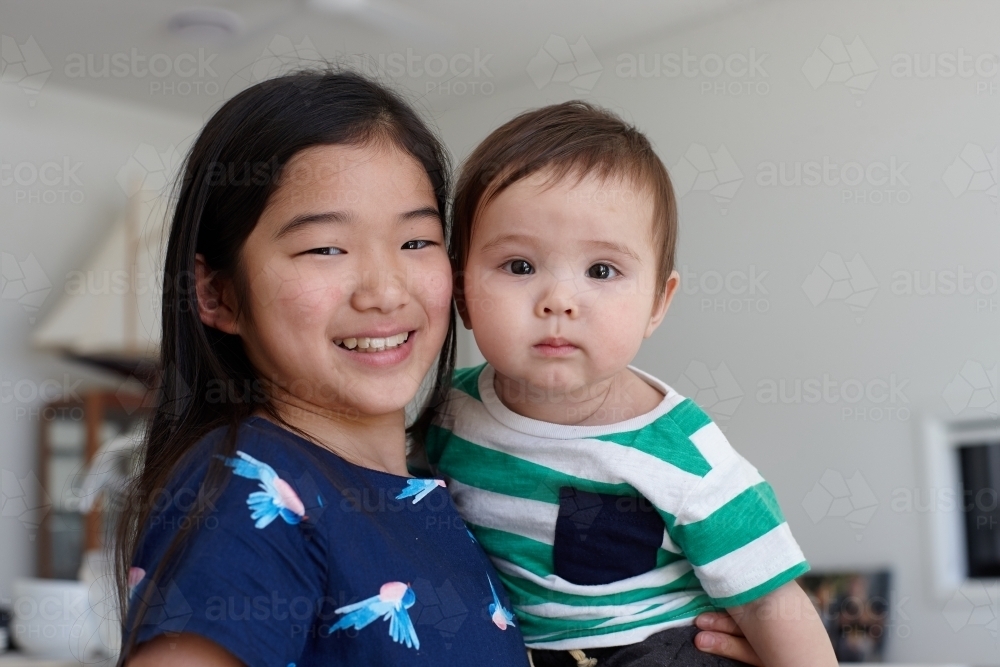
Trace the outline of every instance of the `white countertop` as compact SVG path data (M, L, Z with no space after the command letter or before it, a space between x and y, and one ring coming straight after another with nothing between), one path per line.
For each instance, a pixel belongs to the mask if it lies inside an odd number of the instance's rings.
M79 667L83 664L73 660L69 661L48 659L34 658L17 653L5 653L0 655L0 667ZM850 667L970 667L965 665L944 664L928 665L889 663L844 663L846 667L850 664ZM96 667L101 663L88 663L85 667Z
M6 653L0 655L0 666L7 667L18 667L30 665L33 667L79 667L80 663L76 661L66 661L55 659L32 658L18 653Z
M21 653L13 652L9 652L0 654L0 667L80 667L84 665L87 667L104 667L109 664L114 665L113 661L109 663L100 661L93 660L87 663L81 663L75 660L70 660L47 658L40 658L28 656Z

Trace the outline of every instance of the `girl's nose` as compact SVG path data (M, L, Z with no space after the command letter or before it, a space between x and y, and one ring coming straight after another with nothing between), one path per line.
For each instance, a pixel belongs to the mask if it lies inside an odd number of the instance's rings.
M388 313L408 303L410 296L405 273L391 257L372 254L365 263L351 296L351 306L358 311L373 310Z

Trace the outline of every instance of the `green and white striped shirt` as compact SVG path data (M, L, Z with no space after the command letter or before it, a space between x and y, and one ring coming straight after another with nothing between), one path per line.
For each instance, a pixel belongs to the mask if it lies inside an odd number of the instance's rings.
M567 650L633 644L667 628L690 624L702 611L742 605L768 593L810 569L780 510L772 489L755 468L733 449L719 429L699 407L656 378L630 366L631 370L665 395L652 412L622 422L599 426L565 426L522 417L502 405L494 390L492 366L486 365L456 371L450 396L438 413L427 440L427 460L434 474L444 478L461 514L493 562L509 594L528 647ZM647 499L666 525L652 570L598 586L573 583L555 574L553 550L560 509L560 489L566 487L589 493Z

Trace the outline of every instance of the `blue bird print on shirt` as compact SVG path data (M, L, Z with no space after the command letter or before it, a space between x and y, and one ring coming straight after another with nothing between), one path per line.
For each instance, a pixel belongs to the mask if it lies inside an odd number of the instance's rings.
M362 629L380 617L390 621L389 633L396 643L405 643L407 647L419 649L420 644L415 629L407 611L416 601L416 595L410 586L401 582L388 582L381 587L379 594L357 603L336 609L335 613L346 615L328 630L328 634L347 628Z
M251 518L256 522L255 527L262 530L280 515L287 524L297 524L306 517L304 505L290 485L279 477L272 467L241 451L237 451L237 458L228 458L217 455L227 466L231 467L236 475L247 478L259 480L261 490L249 494L247 502L252 511Z
M438 487L446 487L444 480L411 478L407 480L407 487L400 492L395 499L402 499L410 497L414 497L413 504L417 503Z
M513 614L503 606L493 586L492 581L488 575L488 579L493 597L494 602L490 604L488 610L495 625L502 630L506 630L509 625L516 625Z

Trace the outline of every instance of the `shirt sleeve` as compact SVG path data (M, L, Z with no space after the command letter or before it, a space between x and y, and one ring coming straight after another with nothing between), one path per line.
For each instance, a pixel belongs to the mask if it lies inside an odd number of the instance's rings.
M762 597L809 570L809 566L784 517L772 488L760 475L756 468L734 450L716 425L710 422L689 437L713 466L689 493L669 530L670 537L692 565L695 573L714 605L721 607L736 607Z
M297 661L313 632L325 591L325 539L312 519L301 484L297 487L295 474L272 469L264 460L252 459L265 465L264 480L242 476L234 469L223 491L200 519L170 571L159 582L149 580L172 537L184 525L206 467L174 487L163 504L165 508L149 520L129 579L135 584L131 594L129 621L136 615L141 599L149 604L136 630L136 645L162 634L194 633L216 642L250 667L281 667ZM245 466L242 473L256 474L252 466ZM267 468L278 477L270 477Z

